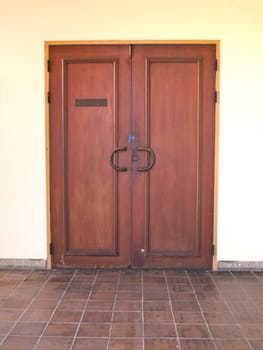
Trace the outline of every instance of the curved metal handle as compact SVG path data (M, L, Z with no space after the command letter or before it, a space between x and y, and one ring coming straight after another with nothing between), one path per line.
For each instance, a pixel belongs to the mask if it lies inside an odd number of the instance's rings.
M149 171L154 166L156 159L155 153L154 152L151 148L147 147L138 147L137 150L140 151L144 151L148 152L150 156L150 160L149 164L145 167L143 168L141 167L137 168L137 171L144 172Z
M114 154L120 151L127 151L128 148L125 146L121 147L118 147L112 150L114 151L111 152L110 159L110 164L112 168L113 169L120 172L123 172L128 170L128 168L124 167L120 167L115 164L114 164L113 160L114 156Z

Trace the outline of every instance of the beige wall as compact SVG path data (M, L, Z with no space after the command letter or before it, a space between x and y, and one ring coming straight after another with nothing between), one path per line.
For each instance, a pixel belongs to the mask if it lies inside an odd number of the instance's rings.
M262 162L263 144L263 91L262 87L263 75L263 27L262 23L263 1L259 0L91 0L1 0L0 5L0 172L0 258L23 258L46 259L46 205L44 64L44 41L57 40L82 40L189 39L219 39L221 43L220 84L219 200L218 205L218 260L263 260L263 222L262 218L263 178Z

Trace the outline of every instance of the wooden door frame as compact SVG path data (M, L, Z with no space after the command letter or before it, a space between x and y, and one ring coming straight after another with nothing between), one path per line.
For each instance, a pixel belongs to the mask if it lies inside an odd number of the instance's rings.
M48 102L49 82L48 62L49 54L49 47L54 45L58 46L63 45L141 45L154 44L164 45L171 44L176 45L176 44L199 45L216 45L216 57L218 64L216 73L215 90L217 93L217 100L215 104L215 143L214 166L214 195L213 218L213 244L215 248L212 264L212 269L217 271L217 230L218 208L218 182L219 138L219 99L220 83L219 79L220 65L220 40L111 40L105 41L101 40L99 41L44 41L44 58L45 86L44 90L45 96L45 121L46 165L46 211L47 233L47 268L51 269L51 256L50 252L51 234L50 207L50 143L49 106Z

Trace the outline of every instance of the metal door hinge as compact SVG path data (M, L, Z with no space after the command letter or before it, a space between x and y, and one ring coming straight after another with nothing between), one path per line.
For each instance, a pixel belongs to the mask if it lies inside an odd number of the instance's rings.
M215 71L218 71L218 60L216 58L215 63Z
M51 101L51 94L49 91L47 94L47 99L49 105Z
M49 245L49 252L51 256L53 253L53 245L51 242Z
M132 45L129 45L129 58L132 58Z
M218 101L218 93L219 92L215 91L214 96L214 103L217 103Z
M51 63L50 60L47 60L47 72L50 72L51 67Z

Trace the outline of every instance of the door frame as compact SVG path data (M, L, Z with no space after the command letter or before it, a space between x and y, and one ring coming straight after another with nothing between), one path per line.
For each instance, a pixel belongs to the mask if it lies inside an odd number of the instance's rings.
M219 73L220 71L220 40L106 40L92 41L44 41L44 69L45 75L44 79L45 83L44 91L45 101L45 140L46 162L46 206L47 248L47 268L51 269L51 253L50 249L51 241L50 201L50 136L49 113L48 93L49 91L49 74L48 69L49 47L54 45L58 46L63 45L143 45L152 44L165 45L169 44L206 45L212 44L216 46L216 52L217 68L215 78L215 90L217 93L217 98L215 104L215 143L214 166L214 194L213 217L213 234L212 232L213 239L214 253L212 263L212 269L217 271L217 230L218 208L218 172L219 150L219 117L220 87Z

